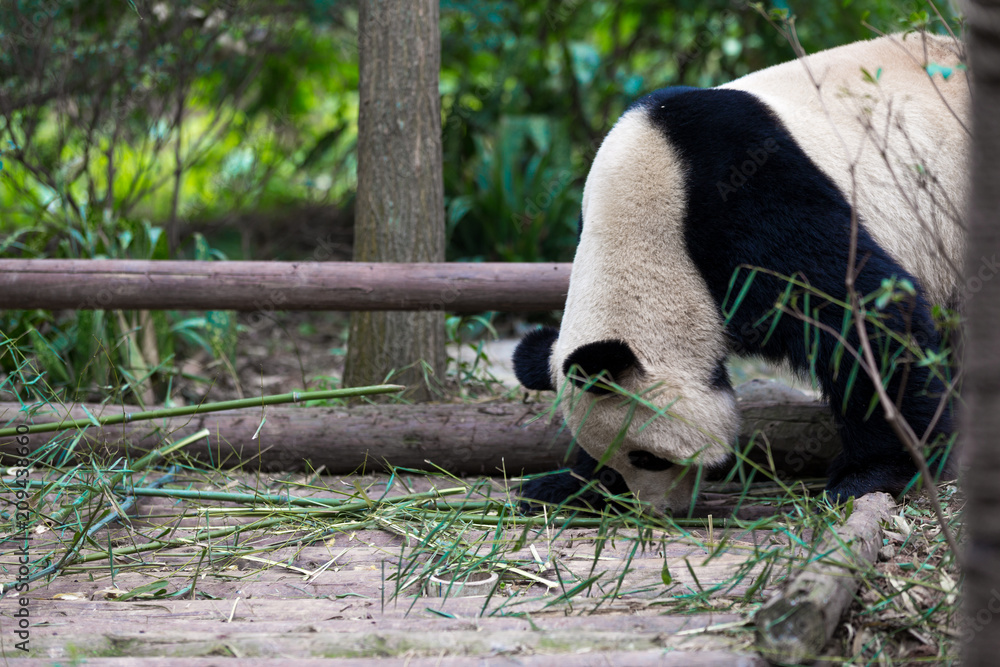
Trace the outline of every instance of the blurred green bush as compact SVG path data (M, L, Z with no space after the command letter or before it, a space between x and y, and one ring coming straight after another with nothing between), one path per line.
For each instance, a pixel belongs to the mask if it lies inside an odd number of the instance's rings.
M162 258L206 257L219 247L231 258L268 259L247 242L246 219L270 211L276 238L311 227L288 212L351 207L356 182L357 84L357 4L335 0L182 0L143 3L78 0L15 0L0 3L0 257ZM441 89L448 259L471 261L570 261L575 246L582 184L599 142L628 103L645 92L671 85L711 86L793 57L793 51L765 15L791 12L801 45L809 52L911 26L944 30L944 21L921 0L776 1L757 7L726 0L629 0L621 2L570 0L441 0ZM3 313L0 331L26 354L32 351L51 382L74 388L72 398L101 394L101 387L127 385L137 398L167 384L178 371L169 362L177 343L210 348L215 356L231 354L232 318L222 312L206 319L159 313L35 312ZM325 259L329 236L311 231L304 258ZM0 367L9 372L21 362L5 356Z

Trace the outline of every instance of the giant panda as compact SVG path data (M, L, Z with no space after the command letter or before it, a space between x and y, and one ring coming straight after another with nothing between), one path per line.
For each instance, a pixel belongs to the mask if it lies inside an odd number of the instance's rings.
M515 372L524 388L559 391L561 412L582 450L575 469L530 480L521 489L522 499L561 503L600 467L604 484L617 492L626 488L661 512L688 508L698 466L719 466L732 458L741 418L725 363L730 353L758 356L814 375L833 412L844 448L829 470L827 490L835 501L879 490L897 494L911 484L917 469L873 398L874 386L836 340L846 330L848 345L858 346L856 329L845 324L851 239L852 215L857 215L855 288L860 296L876 293L887 279L908 280L916 289L912 298L884 306L884 326L936 353L942 339L932 320L932 304L958 305L964 249L962 218L966 196L969 88L956 41L929 34L912 33L856 42L765 69L713 89L677 87L658 90L632 103L610 131L595 156L583 190L580 237L560 328L539 328L521 339L513 356ZM948 442L954 416L940 377L908 359L883 328L867 327L876 355L897 361L885 387L914 431L932 443ZM789 298L815 318L811 327L789 312L774 320L774 305L791 287L781 276L798 278ZM934 459L936 472L950 473L947 455Z

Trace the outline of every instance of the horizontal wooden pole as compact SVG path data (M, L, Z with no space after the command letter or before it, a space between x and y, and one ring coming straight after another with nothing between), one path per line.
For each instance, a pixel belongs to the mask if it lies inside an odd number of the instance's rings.
M548 405L517 403L480 404L364 405L329 408L279 406L215 413L87 429L74 454L95 453L108 461L127 453L135 459L151 449L208 428L212 437L185 447L184 452L210 464L231 467L240 465L272 471L304 469L307 461L315 468L322 465L330 473L347 474L366 466L368 470L384 468L383 462L406 468L433 469L428 461L456 474L516 475L551 470L563 465L571 438L560 417L547 417ZM828 462L840 447L827 406L815 402L749 401L742 402L744 443L753 432L762 431L771 447L774 464L783 475L823 475ZM0 423L21 424L18 404L0 404ZM15 459L13 437L0 438L0 462L10 466ZM41 433L28 435L31 451L38 451L57 434ZM34 416L32 424L65 419L66 410ZM88 405L90 413L99 416L123 411L121 407ZM68 411L70 419L87 418L87 413L79 406Z
M238 310L247 312L284 310L335 311L441 310L458 313L494 311L521 312L562 309L568 289L570 264L534 263L408 263L227 261L220 262L121 260L0 259L0 309Z
M559 419L531 421L545 412L546 405L509 403L481 405L364 405L326 408L278 406L213 413L177 418L88 428L75 453L93 452L108 460L130 453L131 458L207 427L212 437L184 447L184 453L226 469L240 465L271 471L305 469L307 460L314 468L324 466L329 473L346 474L363 468L384 470L383 461L402 467L432 469L427 460L456 473L496 475L506 467L510 475L548 470L559 465L570 441ZM0 404L0 421L24 424L17 415L18 404ZM14 437L0 438L0 459L10 464L15 444ZM29 447L35 452L51 440L56 433L29 434ZM97 416L123 410L119 406L86 405L88 411ZM50 416L37 414L32 423L64 419L67 410L61 409ZM79 405L68 411L71 418L87 417Z

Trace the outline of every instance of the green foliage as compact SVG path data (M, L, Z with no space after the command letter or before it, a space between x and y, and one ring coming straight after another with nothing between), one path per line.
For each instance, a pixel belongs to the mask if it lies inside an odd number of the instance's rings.
M48 247L51 237L66 235L57 222L78 226L95 216L191 221L213 220L243 211L274 210L309 203L348 203L355 184L357 93L357 11L351 3L312 0L274 2L206 3L187 0L124 13L119 5L73 0L56 5L37 0L5 4L0 10L0 70L4 93L0 136L0 229L33 230L20 241L37 253ZM629 102L645 92L668 85L711 86L792 57L795 53L759 10L724 0L685 0L669 5L649 0L622 3L526 0L442 2L442 92L449 256L454 259L563 260L572 258L582 181L601 139ZM940 30L939 20L919 0L857 0L840 3L772 3L761 10L793 19L802 46L810 52L873 35L862 19L883 31L922 26ZM60 95L73 99L75 112L55 104ZM181 165L173 150L183 130ZM176 184L171 179L177 167L184 171ZM186 113L176 117L178 100Z
M355 185L357 114L357 11L353 3L317 0L202 2L191 0L135 7L84 0L23 0L0 4L0 253L5 256L73 258L206 258L207 241L192 234L198 225L259 211L285 211L308 204L350 205ZM863 20L879 29L942 28L936 14L916 0L855 0L842 3L772 3L759 9L722 0L583 2L576 0L444 0L441 17L441 94L449 260L568 261L573 257L583 180L603 136L628 104L643 93L668 85L711 86L794 56L792 49L766 17L770 9L792 24L808 52L872 35ZM223 360L234 355L236 327L231 312L184 319L172 314L5 312L0 328L26 352L33 350L46 377L76 397L97 395L117 375L138 395L151 395L178 343L202 347ZM929 66L930 75L950 73Z
M332 96L336 119L356 117L356 73L337 76L330 64L333 25L343 12L336 3L304 1L218 3L216 7L188 0L125 12L117 3L63 2L21 2L0 4L0 142L4 146L0 174L0 252L21 257L148 259L181 258L187 249L178 242L181 222L272 202L276 205L309 198L308 175L299 168L329 169L329 155L340 161L353 147L353 137L330 136L319 120ZM172 313L80 310L55 313L39 311L3 313L0 329L66 400L124 398L141 403L161 398L176 370L172 364L176 342L202 346L230 366L236 343L235 314L221 311L183 320ZM196 233L188 253L202 261L219 255ZM312 135L295 129L313 125L322 141L304 145L298 155L288 147ZM18 365L14 355L4 355L0 369L9 373ZM101 307L102 294L79 308ZM294 9L307 4L312 22Z
M571 186L576 179L569 166L570 146L564 126L544 116L506 116L500 119L494 136L475 137L476 154L470 162L475 185L474 192L452 198L449 203L447 223L452 248L481 249L479 253L461 259L495 259L509 261L541 261L547 258L571 256L575 238L575 217L578 213L579 189Z
M583 179L603 136L630 102L646 92L670 85L712 86L794 57L794 50L757 9L723 0L683 0L673 3L639 0L624 3L524 0L469 2L453 0L442 3L442 61L441 84L444 115L445 186L448 203L449 259L568 261L572 258ZM794 15L795 32L808 53L875 35L863 21L880 30L893 31L921 25L938 30L943 28L919 0L858 0L839 3L769 3L781 19ZM569 145L525 140L517 128L528 121L544 128L549 136L567 139ZM517 170L500 178L495 171Z
M36 369L53 387L69 389L66 400L78 400L88 397L103 397L109 388L121 384L113 381L115 375L139 392L161 357L169 357L173 352L172 339L162 333L166 330L166 316L162 313L115 313L99 310L59 311L3 311L0 329L25 356L32 356ZM166 257L166 246L161 229L145 223L130 224L122 220L117 230L102 226L85 229L70 228L53 250L53 255L59 257L111 258L134 258L153 259ZM0 370L9 373L14 372L20 363L18 355L8 354L0 358ZM86 306L99 305L102 295L96 294L93 304L80 304Z

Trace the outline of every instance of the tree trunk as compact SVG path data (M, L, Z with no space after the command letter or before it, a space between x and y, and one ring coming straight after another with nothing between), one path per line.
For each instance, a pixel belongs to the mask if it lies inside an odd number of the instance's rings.
M993 0L975 0L966 4L971 68L974 88L972 115L971 199L968 218L969 234L966 266L968 291L982 285L967 301L964 397L966 404L962 432L967 450L968 473L964 481L969 504L964 517L969 539L965 557L966 574L965 609L968 619L965 636L969 639L965 655L967 665L993 665L1000 654L1000 635L995 624L1000 623L1000 485L1000 340L1000 280L985 278L979 273L983 256L993 261L1000 252L1000 116L996 113L1000 106L1000 4Z
M439 91L440 42L438 0L361 0L359 22L360 100L354 261L373 262L439 262L444 260L444 219L440 100ZM352 314L343 386L377 384L393 371L392 382L412 387L407 397L413 400L427 400L432 396L425 379L423 363L438 381L444 377L446 362L444 312L356 312Z

